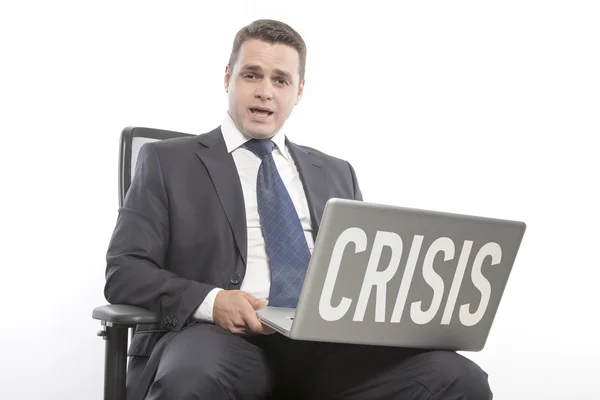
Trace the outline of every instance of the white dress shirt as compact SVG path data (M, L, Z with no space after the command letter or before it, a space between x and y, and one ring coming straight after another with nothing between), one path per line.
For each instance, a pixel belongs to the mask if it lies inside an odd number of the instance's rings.
M240 178L246 211L247 237L247 250L248 248L246 271L240 290L245 291L260 299L268 299L270 284L270 273L269 260L259 218L256 189L258 170L261 163L261 159L243 146L250 138L244 135L236 126L230 115L227 113L221 126L222 132L228 152L232 154ZM311 254L314 248L314 242L309 210L303 186L295 163L285 143L285 137L281 129L272 139L276 146L273 151L273 157L280 176L289 193L300 219ZM213 307L216 295L222 288L216 288L209 292L205 299L194 314L195 318L204 321L213 322Z

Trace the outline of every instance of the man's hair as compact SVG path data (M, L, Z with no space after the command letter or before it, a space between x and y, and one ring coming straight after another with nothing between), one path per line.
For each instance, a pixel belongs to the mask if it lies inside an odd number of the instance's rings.
M306 45L303 39L298 32L288 25L279 21L268 19L261 19L255 21L239 30L234 39L233 46L228 65L231 71L237 59L242 45L245 41L253 39L262 41L273 44L278 43L287 45L297 50L299 57L299 71L300 81L304 80L306 59Z

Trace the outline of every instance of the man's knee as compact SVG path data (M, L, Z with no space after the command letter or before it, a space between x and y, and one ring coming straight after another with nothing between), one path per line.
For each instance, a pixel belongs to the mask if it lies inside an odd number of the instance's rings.
M152 385L149 398L176 398L180 399L197 398L211 398L211 396L216 396L221 392L226 392L231 388L223 387L220 381L217 369L203 363L195 363L185 362L178 365L174 365L164 369L157 375Z
M450 398L476 400L491 400L493 396L488 381L488 376L486 372L473 361L457 353L448 351L433 351L425 354L431 359L429 360L433 372L437 378L438 385L435 390L433 399L443 399Z
M174 398L183 399L216 399L234 396L241 391L245 394L243 398L262 398L271 385L270 376L266 360L261 350L247 342L242 337L235 337L213 325L203 324L185 330L171 341L163 354L149 395L150 399Z

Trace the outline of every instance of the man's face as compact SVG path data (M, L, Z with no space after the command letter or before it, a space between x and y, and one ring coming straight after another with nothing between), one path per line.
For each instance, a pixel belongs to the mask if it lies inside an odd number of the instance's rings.
M225 88L228 93L229 107L229 112L238 128L244 133L252 138L261 139L270 138L278 132L290 115L294 107L300 100L305 81L299 82L299 56L297 51L292 47L282 44L272 44L257 40L248 40L242 45L235 64L232 71L227 66L225 76Z

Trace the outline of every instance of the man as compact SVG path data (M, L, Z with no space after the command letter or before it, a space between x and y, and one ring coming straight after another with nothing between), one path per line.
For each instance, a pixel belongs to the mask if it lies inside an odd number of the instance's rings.
M472 362L453 352L445 352L290 340L262 325L255 311L266 305L295 306L326 201L332 197L363 200L354 170L348 162L290 142L284 135L283 126L303 94L306 48L302 37L288 25L272 20L259 20L238 31L223 82L230 104L221 127L196 137L168 140L145 145L140 152L135 177L128 192L108 250L105 294L109 302L137 305L159 313L161 323L155 326L139 326L130 347L129 393L136 389L147 399L261 399L273 394L286 399L491 399L486 374Z

